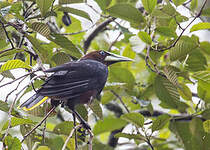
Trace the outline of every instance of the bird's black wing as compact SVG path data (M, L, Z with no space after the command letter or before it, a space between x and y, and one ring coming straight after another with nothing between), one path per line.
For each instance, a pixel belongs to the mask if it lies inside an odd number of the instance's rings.
M55 72L54 74L50 76L48 80L43 84L41 90L40 88L39 92L41 95L51 97L55 97L59 99L68 99L75 98L79 97L82 93L92 90L97 90L99 93L103 88L107 79L108 73L108 71L107 66L97 61L91 60L83 60L81 61L75 62L71 62L63 65L46 70L46 72Z

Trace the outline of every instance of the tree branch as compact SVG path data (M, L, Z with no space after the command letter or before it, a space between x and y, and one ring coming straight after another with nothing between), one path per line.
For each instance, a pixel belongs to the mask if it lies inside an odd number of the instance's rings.
M24 135L22 140L21 143L35 130L40 126L41 126L42 123L48 118L51 113L55 110L56 106L53 106L43 119L31 130L26 134Z
M110 18L108 19L97 26L95 30L94 28L94 32L93 30L92 32L84 42L84 47L83 45L84 51L84 53L85 55L93 39L97 36L99 32L103 30L109 23L115 20L115 18Z
M11 45L12 49L14 49L15 48L10 38L9 37L8 33L5 28L4 24L0 19L0 22L4 31L7 38Z
M156 49L152 47L151 48L156 51L161 52L172 48L175 47L175 46L182 36L183 34L190 25L198 18L199 18L207 2L207 0L205 0L205 1L201 8L199 12L193 19L185 28L181 28L182 30L182 31L175 41L174 42L173 44L172 44L168 47L160 49Z

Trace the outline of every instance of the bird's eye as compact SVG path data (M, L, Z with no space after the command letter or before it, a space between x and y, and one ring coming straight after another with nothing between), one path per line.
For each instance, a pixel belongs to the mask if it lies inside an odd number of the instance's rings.
M107 54L103 51L98 52L101 54L99 55L105 56Z

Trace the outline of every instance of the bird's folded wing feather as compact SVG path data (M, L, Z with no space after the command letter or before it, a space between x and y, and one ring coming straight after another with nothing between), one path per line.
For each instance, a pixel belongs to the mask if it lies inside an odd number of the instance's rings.
M63 98L67 99L79 97L80 95L81 94L90 90L103 88L104 85L106 81L107 80L101 81L101 74L96 71L97 68L92 65L90 65L88 61L86 62L74 62L66 64L47 70L47 72L55 72L46 82L39 91L40 95L46 96L57 97L61 99ZM104 68L106 73L106 68Z

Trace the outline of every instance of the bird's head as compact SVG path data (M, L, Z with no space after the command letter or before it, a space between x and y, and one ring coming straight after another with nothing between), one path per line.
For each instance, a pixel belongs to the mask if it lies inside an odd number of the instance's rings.
M133 60L127 57L124 57L113 53L101 50L99 51L94 51L89 53L81 58L80 60L90 59L98 61L108 66L114 63L125 61L131 61Z

